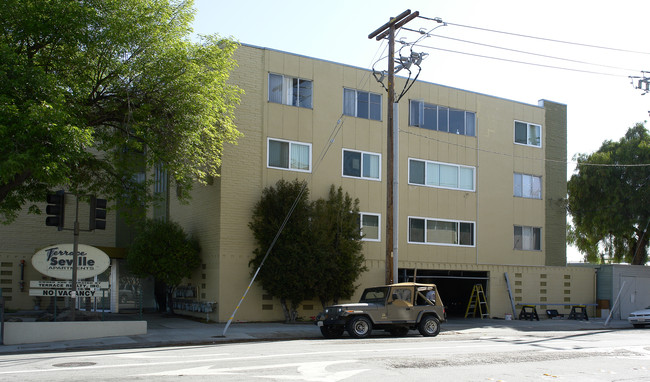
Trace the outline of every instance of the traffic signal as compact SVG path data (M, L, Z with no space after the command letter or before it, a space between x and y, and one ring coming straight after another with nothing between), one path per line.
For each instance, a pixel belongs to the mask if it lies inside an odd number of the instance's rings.
M65 192L62 190L60 190L55 193L47 195L46 199L48 204L46 207L46 212L48 216L46 218L46 226L56 226L59 231L63 230L64 224L65 200Z
M106 209L107 207L107 203L106 199L101 199L91 196L90 203L90 218L89 229L92 230L98 229L101 230L105 230L106 226L106 219L107 213Z

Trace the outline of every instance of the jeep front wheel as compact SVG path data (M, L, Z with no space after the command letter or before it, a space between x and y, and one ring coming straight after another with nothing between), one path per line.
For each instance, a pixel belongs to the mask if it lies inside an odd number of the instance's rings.
M436 317L432 316L425 316L420 322L418 326L419 332L424 336L438 336L440 329L440 322Z
M372 323L367 317L363 316L357 316L350 319L347 323L346 327L348 332L351 337L358 338L365 338L369 336L372 330Z
M324 337L330 339L339 338L343 335L344 329L342 326L337 326L327 325L325 326L321 326L320 329L321 332Z

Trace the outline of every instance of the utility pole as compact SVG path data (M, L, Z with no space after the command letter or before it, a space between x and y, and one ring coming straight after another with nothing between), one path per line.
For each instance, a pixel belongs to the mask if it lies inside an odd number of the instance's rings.
M400 216L394 216L393 208L395 203L394 180L394 128L399 121L394 120L395 100L394 68L395 40L395 31L419 15L418 11L412 13L408 9L395 17L391 17L389 21L368 35L369 39L376 38L377 42L388 36L389 49L388 58L388 77L387 140L387 199L386 222L386 283L391 284L397 281L397 276L396 272L397 266L396 251L397 239L393 235L397 233L394 226Z

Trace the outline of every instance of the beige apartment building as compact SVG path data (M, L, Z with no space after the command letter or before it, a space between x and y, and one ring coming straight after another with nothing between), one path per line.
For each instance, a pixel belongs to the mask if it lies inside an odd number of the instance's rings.
M399 102L398 199L398 259L396 281L436 282L450 316L464 316L473 287L479 283L486 293L490 316L501 317L513 313L513 304L535 303L539 310L551 308L567 314L571 304L595 304L595 269L583 267L567 267L565 229L567 106L545 100L533 105L425 82L417 81ZM236 145L226 145L220 177L207 186L196 186L189 205L177 203L175 189L159 188L168 195L167 203L151 212L178 222L201 241L203 265L177 292L176 311L224 322L230 318L251 280L249 262L256 244L248 227L254 204L260 199L263 188L275 185L279 179L308 181L311 199L326 197L332 183L359 200L367 270L358 281L360 288L385 283L386 264L387 132L386 93L369 70L264 48L242 45L235 54L238 64L230 80L244 90L236 115L236 126L243 134ZM47 235L43 242L21 239L28 230L33 237L52 227L30 223L31 217L22 217L15 225L1 228L2 288L16 306L27 304L26 292L17 290L18 262L28 259L38 247L62 241ZM235 321L281 320L283 316L279 302L255 283L238 310ZM115 225L110 237L89 236L85 243L111 249L115 263L108 276L119 285L120 275L129 273L118 260L129 235ZM317 299L303 302L298 315L307 319L322 309ZM112 286L111 310L123 308L118 299L123 285ZM396 90L403 87L405 78L396 78ZM40 277L28 270L29 277Z

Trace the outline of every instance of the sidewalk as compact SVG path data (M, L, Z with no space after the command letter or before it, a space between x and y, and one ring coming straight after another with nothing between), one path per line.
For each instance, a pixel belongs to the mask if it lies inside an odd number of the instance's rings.
M204 323L180 316L167 316L156 313L143 315L142 319L148 322L147 334L141 335L112 337L18 345L0 345L0 354L30 353L52 351L71 351L109 349L142 348L169 346L196 345L261 341L307 339L323 339L318 327L312 323L285 324L281 323L232 323L223 337L225 323ZM626 320L612 320L606 327L604 319L592 319L585 321L561 319L543 319L536 321L490 319L474 319L452 318L442 325L441 335L452 335L463 332L479 331L484 328L501 328L524 332L541 331L615 330L633 328ZM120 315L109 319L139 320L139 315ZM384 331L375 331L372 336L384 335ZM408 336L420 336L416 331L411 331Z

